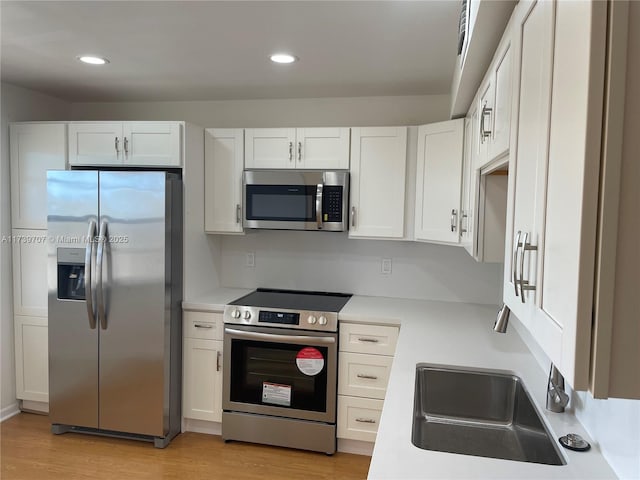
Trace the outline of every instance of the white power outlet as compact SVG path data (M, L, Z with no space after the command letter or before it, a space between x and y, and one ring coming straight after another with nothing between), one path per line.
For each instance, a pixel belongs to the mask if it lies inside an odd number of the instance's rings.
M255 253L253 252L247 252L246 255L246 267L253 268L255 267Z
M392 272L392 259L390 258L384 258L382 259L381 268L381 273L387 275L391 274Z

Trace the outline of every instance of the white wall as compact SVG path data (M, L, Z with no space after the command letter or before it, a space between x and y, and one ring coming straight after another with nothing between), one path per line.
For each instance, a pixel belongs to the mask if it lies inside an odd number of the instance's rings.
M0 93L1 115L0 190L0 236L11 235L10 184L9 141L8 123L15 121L35 121L64 120L69 117L71 105L64 101L33 91L7 84L2 83ZM0 241L0 361L1 365L0 378L0 418L16 405L13 314L11 245Z

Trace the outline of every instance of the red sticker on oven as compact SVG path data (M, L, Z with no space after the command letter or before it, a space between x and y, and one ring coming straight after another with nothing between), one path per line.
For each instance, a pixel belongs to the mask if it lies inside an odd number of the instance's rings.
M304 374L308 376L314 376L318 374L323 370L325 361L323 355L318 349L311 347L306 347L299 351L296 357L296 363L299 370Z

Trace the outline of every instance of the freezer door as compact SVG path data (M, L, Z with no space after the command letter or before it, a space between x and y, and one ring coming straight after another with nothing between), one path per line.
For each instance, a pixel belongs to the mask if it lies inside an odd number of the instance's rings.
M98 302L100 337L100 388L99 411L101 429L164 437L168 428L165 409L165 382L170 381L165 374L165 356L169 356L169 342L170 300L168 294L170 263L168 241L166 173L162 172L113 172L100 172L100 228L105 235L99 240L96 270L102 274L96 289Z
M95 256L90 230L96 224L98 213L98 173L94 171L48 171L47 176L48 216L48 323L49 345L49 413L51 423L98 428L98 330L90 315L87 300L91 300L91 269ZM89 253L89 265L85 264Z

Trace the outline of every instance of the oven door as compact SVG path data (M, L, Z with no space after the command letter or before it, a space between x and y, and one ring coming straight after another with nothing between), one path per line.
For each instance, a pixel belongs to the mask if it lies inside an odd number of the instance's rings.
M248 413L253 413L331 423L335 423L336 416L337 360L337 334L276 328L230 325L225 327L224 338L223 396L223 410Z

